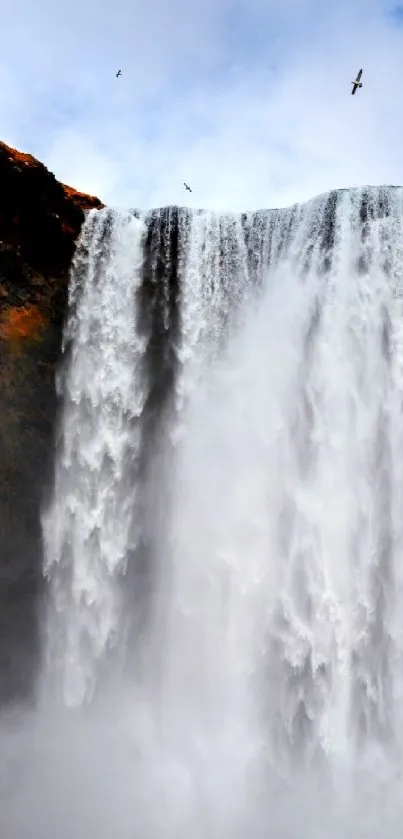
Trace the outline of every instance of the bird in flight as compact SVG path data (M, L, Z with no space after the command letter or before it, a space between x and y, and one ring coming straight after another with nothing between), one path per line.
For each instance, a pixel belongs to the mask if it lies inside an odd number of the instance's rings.
M360 81L362 74L362 69L360 69L358 73L355 81L354 81L350 83L354 86L351 92L353 96L356 92L357 88L361 88L362 86L362 82Z
M116 78L117 78L122 75L121 70L120 68L116 74Z
M184 186L187 191L192 192L191 188L184 182Z

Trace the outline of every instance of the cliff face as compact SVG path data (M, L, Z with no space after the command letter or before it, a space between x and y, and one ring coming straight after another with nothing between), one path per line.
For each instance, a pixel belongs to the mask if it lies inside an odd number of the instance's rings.
M0 142L0 640L0 704L18 698L27 698L32 688L38 653L38 606L42 584L40 508L42 498L51 479L50 469L56 410L54 382L55 366L60 354L62 326L67 296L68 274L75 243L87 210L103 206L99 199L78 192L58 182L44 165L31 156L19 152Z
M103 207L98 198L85 195L59 183L44 165L31 156L16 151L0 142L0 296L6 306L2 313L17 306L38 304L53 322L59 319L64 306L67 275L73 252L75 241L84 219L84 210Z

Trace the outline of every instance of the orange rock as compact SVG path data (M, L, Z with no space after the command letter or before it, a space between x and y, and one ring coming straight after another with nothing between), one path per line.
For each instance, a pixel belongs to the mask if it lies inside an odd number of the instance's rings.
M37 168L42 169L48 172L44 164L31 155L22 152L9 146L0 140L0 153L3 152L7 157L10 163L15 164L22 164L27 167L32 168ZM86 194L77 190L69 185L61 184L67 198L72 200L83 210L94 209L100 209L105 206L98 197Z
M4 310L0 317L0 337L4 340L34 339L40 337L40 334L47 322L45 315L37 306L32 305L21 307L11 307Z
M43 165L35 158L32 155L21 152L9 146L5 142L0 141L0 146L7 154L10 162L15 162L22 163L29 166L41 166Z
M77 237L81 229L87 209L99 209L104 206L100 200L59 182L46 166L31 155L17 150L0 141L0 282L6 294L0 294L0 309L17 306L24 308L33 303L50 311L51 322L60 324L64 316L69 270ZM14 334L14 329L4 324L0 336Z
M70 198L76 203L84 210L89 210L94 208L99 209L103 208L104 206L98 198L78 191L71 187L64 184L62 184L64 190L66 194L66 196Z

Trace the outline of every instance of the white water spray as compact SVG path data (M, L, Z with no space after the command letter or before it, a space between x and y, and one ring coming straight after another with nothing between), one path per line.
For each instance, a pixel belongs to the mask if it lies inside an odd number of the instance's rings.
M140 369L145 342L137 335L136 296L141 280L143 224L131 216L91 213L75 258L70 291L70 317L64 341L72 341L71 357L62 382L64 403L53 500L44 519L46 559L45 572L51 581L52 612L48 628L50 667L60 669L59 684L67 704L80 704L92 695L99 661L107 649L119 639L121 603L116 577L123 572L133 536L132 515L135 504L136 485L131 482L131 467L139 447L139 433L135 423L141 415L144 399Z
M338 839L396 839L402 818L401 787L403 668L403 421L403 190L349 191L287 211L221 218L208 214L179 215L179 333L177 337L173 409L163 414L170 427L160 429L160 446L146 452L156 469L164 459L158 505L166 495L166 516L156 517L153 547L159 553L148 569L150 604L139 644L150 664L139 673L128 669L82 711L40 715L33 740L26 740L29 759L20 794L5 806L7 837L78 839L180 839ZM105 265L97 258L103 222L89 222L81 245L90 249L85 265L76 258L77 303L71 326L72 354L65 383L64 444L58 456L54 497L46 518L48 570L61 633L59 685L66 701L82 702L93 690L112 638L125 658L120 575L136 547L143 508L152 522L153 497L134 499L156 484L135 483L128 465L142 455L141 422L154 371L139 364L147 350L134 291L145 281L140 272L142 223L115 215ZM38 797L46 787L50 811L40 812ZM113 452L112 465L104 463L104 451ZM169 303L169 287L160 290Z

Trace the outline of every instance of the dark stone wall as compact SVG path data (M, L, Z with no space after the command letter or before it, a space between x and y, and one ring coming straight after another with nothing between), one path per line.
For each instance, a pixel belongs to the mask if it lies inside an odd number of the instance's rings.
M39 652L39 614L43 582L41 569L42 555L40 514L41 502L52 481L52 457L57 407L55 388L55 369L60 356L63 321L66 307L69 268L76 241L85 217L85 210L103 206L99 200L64 186L37 160L0 143L0 705L17 700L26 700L31 696Z

